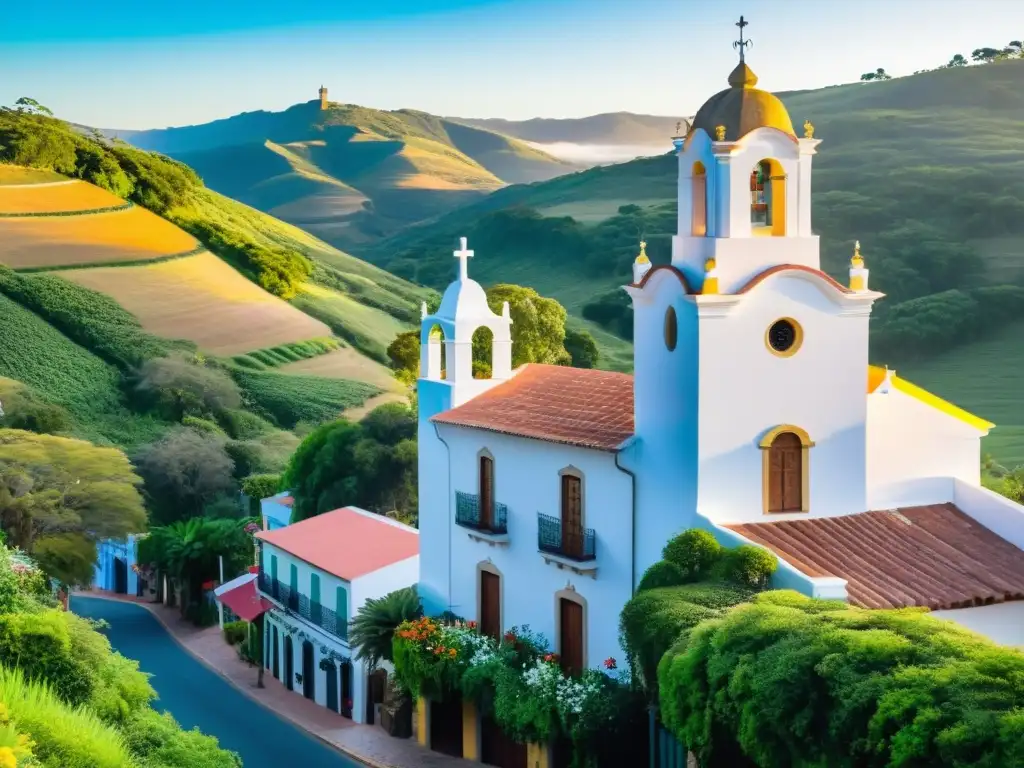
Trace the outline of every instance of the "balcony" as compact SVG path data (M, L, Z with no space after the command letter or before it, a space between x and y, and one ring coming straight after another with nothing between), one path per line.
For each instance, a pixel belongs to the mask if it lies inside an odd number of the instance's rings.
M538 548L547 562L556 565L560 568L567 568L583 575L596 575L596 537L593 529L585 528L564 528L560 518L538 513Z
M268 595L286 607L289 613L295 614L339 639L347 642L347 617L339 617L336 612L317 602L311 601L308 596L292 590L290 586L278 580L271 579L266 573L260 572L258 579L259 590Z
M507 520L508 512L507 505L495 502L489 514L482 510L478 495L456 491L456 503L455 520L456 524L468 530L470 537L481 541L485 541L493 545L507 543Z

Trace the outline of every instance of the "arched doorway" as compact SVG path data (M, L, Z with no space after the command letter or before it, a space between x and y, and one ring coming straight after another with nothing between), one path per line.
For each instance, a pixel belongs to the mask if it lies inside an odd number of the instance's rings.
M285 637L284 642L284 681L286 688L290 691L294 690L294 664L293 643L290 635Z
M281 680L280 672L279 639L278 627L276 625L272 627L272 655L271 659L272 667L272 673L275 679Z
M311 700L315 700L315 690L316 668L314 660L314 645L308 640L304 640L302 647L302 679L303 693L304 697Z
M367 676L367 684L366 715L365 722L369 725L375 724L376 720L376 705L383 703L384 699L387 682L387 671L383 669L379 668Z
M114 573L114 592L120 594L126 594L127 590L128 572L126 559L116 557L113 559Z
M786 211L785 207L786 185L786 176L780 163L773 159L765 159L758 162L751 172L750 183L751 205L750 203L751 229L753 235L782 236L786 235Z
M352 708L353 704L352 697L352 665L350 661L344 661L341 665L341 715L350 719L352 718Z
M805 509L805 486L804 446L800 436L790 431L783 431L773 437L767 449L766 512L774 513L799 512Z
M484 325L475 330L472 336L472 346L473 358L472 367L473 379L491 379L493 374L493 359L494 339L492 330Z
M326 676L326 707L334 712L339 712L338 679L338 670L334 660L328 660L324 665Z
M707 232L707 176L705 166L698 161L692 165L691 220L691 235L697 237L705 236Z

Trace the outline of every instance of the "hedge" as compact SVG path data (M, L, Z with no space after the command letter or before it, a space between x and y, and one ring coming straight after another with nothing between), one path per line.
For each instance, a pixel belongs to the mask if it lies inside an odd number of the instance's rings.
M952 623L930 617L921 609L870 611L835 601L821 601L788 592L767 592L694 629L663 657L658 672L662 723L706 765L825 766L832 768L918 767L947 768L1024 765L1024 653L999 646Z
M0 218L47 218L90 215L114 212L126 210L134 207L134 203L128 202L117 205L92 209L69 211L45 212L0 212Z

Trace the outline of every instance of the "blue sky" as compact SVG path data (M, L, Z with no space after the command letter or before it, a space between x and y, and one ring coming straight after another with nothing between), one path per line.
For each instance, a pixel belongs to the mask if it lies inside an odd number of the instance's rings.
M150 0L134 3L87 3L81 0L17 3L0 21L0 105L25 95L36 98L65 119L108 128L150 128L198 123L257 109L277 110L314 98L322 81L334 100L387 109L410 107L438 114L480 117L572 117L619 110L680 116L690 114L710 95L721 88L737 57L731 47L740 13L751 21L746 33L755 41L747 59L768 90L818 87L857 79L862 72L882 66L895 75L941 64L955 53L1024 37L1024 3L1013 0L864 0L592 0L296 0Z

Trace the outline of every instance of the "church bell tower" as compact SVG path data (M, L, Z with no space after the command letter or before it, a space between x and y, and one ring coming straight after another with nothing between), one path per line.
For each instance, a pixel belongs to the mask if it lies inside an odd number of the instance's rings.
M328 89L321 84L319 91L320 107L321 110L328 110Z

